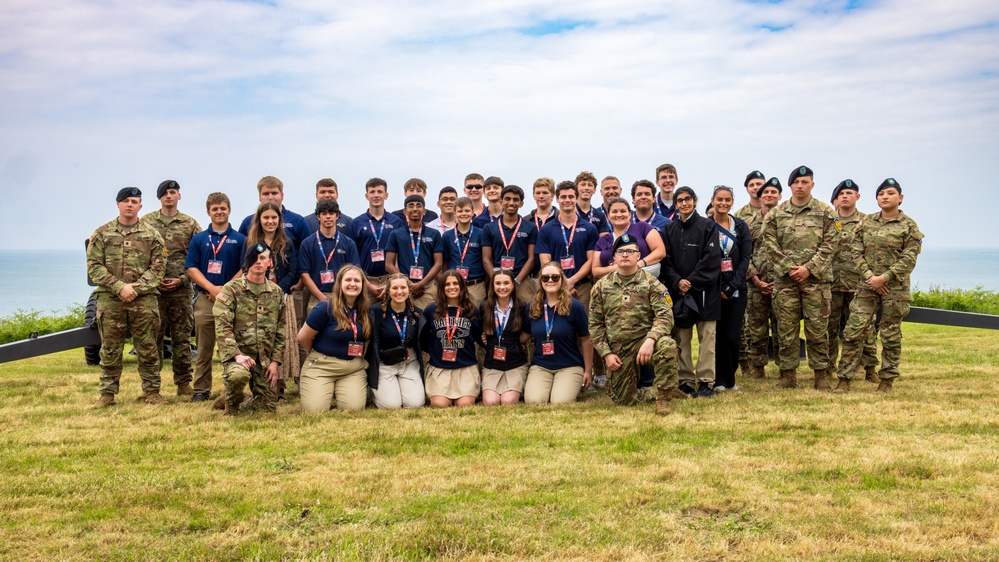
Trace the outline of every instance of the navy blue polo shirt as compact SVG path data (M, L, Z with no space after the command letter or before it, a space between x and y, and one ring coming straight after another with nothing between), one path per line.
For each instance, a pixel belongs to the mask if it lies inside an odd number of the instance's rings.
M332 314L330 300L326 299L314 307L307 317L305 323L318 333L313 340L313 349L318 353L344 360L354 359L348 355L348 344L353 341L360 341L365 343L363 337L361 315L368 312L357 312L356 326L357 330L356 339L354 331L348 322L345 329L337 329L337 321Z
M429 209L425 209L425 214L422 220L423 224L427 224L433 221L438 218L438 214L434 211ZM401 209L392 212L392 214L401 219L404 224L408 224L408 218L405 213L405 209Z
M396 229L405 229L407 224L394 215L387 213L379 220L375 220L368 211L352 220L348 235L355 243L359 254L361 267L368 276L378 277L386 275L384 256L390 234ZM383 261L372 261L372 252L382 251Z
M332 291L336 276L341 268L347 264L359 265L359 257L357 249L353 241L341 232L337 232L332 238L327 238L317 231L304 240L299 248L298 261L299 274L307 273L322 293L328 293ZM322 273L325 269L332 271L334 276L332 280L322 284Z
M584 306L577 299L573 299L568 316L558 315L554 309L548 308L549 319L552 323L552 330L549 337L545 325L544 306L540 318L532 319L529 314L523 331L530 333L535 343L535 351L533 355L531 364L550 370L557 370L570 367L585 367L582 354L577 342L577 338L589 335L588 316ZM543 355L542 343L550 339L554 344L554 355Z
M486 336L485 357L483 367L501 371L506 371L518 368L527 363L526 353L523 346L520 342L520 335L527 320L528 306L522 305L518 306L516 302L511 309L511 315L499 339L495 333ZM506 350L506 360L501 361L494 359L494 349L499 342ZM520 329L514 331L514 318L516 314L520 315L521 324ZM492 330L496 331L495 323Z
M442 235L445 256L447 269L457 269L462 266L468 269L467 280L477 280L485 278L485 272L482 262L482 230L472 225L467 233L463 234L459 232L457 227ZM461 258L464 252L464 259Z
M473 218L472 225L484 230L485 226L500 219L504 214L502 210L498 216L492 216L489 212L489 208L486 204L480 214Z
M584 212L577 206L577 214L580 218L589 222L597 229L598 234L609 233L611 230L608 220L602 208L597 206L591 206L590 211L588 212Z
M378 331L379 345L381 349L388 349L403 346L403 340L399 333L400 328L405 333L405 348L414 348L418 335L419 309L416 317L411 316L408 309L401 313L397 313L388 306L385 314L381 309L381 304L371 306L373 317L377 319L375 327ZM399 330L395 327L398 321Z
M666 203L661 200L660 196L657 195L654 200L655 201L654 208L655 213L664 217L671 221L676 220L677 212L675 206L671 203Z
M434 264L434 254L441 253L443 258L444 248L440 232L424 225L420 231L413 232L408 225L402 228L394 230L390 233L386 247L386 252L395 252L397 266L400 272L408 276L412 266L423 267L423 279L427 276ZM413 245L417 246L418 255L414 257ZM421 279L412 279L416 282Z
M226 231L220 234L209 228L193 236L189 245L184 269L196 268L205 276L208 281L220 287L232 279L242 268L246 238L229 225ZM221 269L219 273L211 273L210 265L211 261L221 261ZM205 292L202 288L195 283L195 290Z
M293 243L296 249L298 249L302 241L310 235L312 231L302 216L289 210L282 205L282 219L284 223L284 228L287 236ZM244 218L239 228L239 233L244 236L248 236L254 217L254 213Z
M426 323L424 329L424 351L429 354L429 363L435 367L445 369L454 369L478 365L475 350L475 343L481 336L481 322L477 311L470 317L463 315L457 319L457 326L454 330L451 341L447 337L447 326L454 326L457 307L449 307L447 316L439 320L433 318L437 308L437 303L430 303L422 313ZM446 361L442 358L444 349L456 350L456 361Z
M482 234L482 245L492 248L492 266L498 270L501 266L502 256L509 255L514 258L514 276L519 275L529 256L529 245L536 245L538 232L534 222L529 219L523 219L519 226L508 227L500 220L487 225ZM503 236L510 247L509 253L505 247ZM502 227L503 237L499 234Z
M336 223L336 227L339 232L347 233L353 219L350 217L341 213ZM314 233L318 231L320 227L319 219L315 213L313 213L304 217L304 218L312 233Z
M594 250L599 235L595 227L588 222L577 219L570 247L568 249L566 243L571 234L569 226L563 226L557 217L544 225L540 232L536 249L537 254L550 254L553 260L557 262L570 255L574 258L574 267L564 271L566 277L571 277L588 259L587 252Z
M558 209L552 206L549 211L548 217L543 220L537 217L537 209L532 210L529 214L526 220L528 220L534 225L538 232L536 244L540 242L540 232L544 225L558 217ZM540 271L540 259L536 259L532 269L532 275L536 276ZM536 247L535 253L540 253Z
M639 220L635 212L632 212L632 223L636 223L643 222L651 225L653 228L662 232L666 225L673 221L666 216L654 212L652 216L648 221Z

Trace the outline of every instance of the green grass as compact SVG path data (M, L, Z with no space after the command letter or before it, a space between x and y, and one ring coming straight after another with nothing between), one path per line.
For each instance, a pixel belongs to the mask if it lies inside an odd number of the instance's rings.
M995 560L999 559L999 387L999 340L995 332L905 324L903 373L890 396L874 396L873 385L858 380L851 394L841 396L809 390L776 391L773 370L764 381L739 380L742 391L677 403L671 417L657 418L648 404L626 409L596 395L570 406L364 412L301 416L295 398L280 405L278 414L225 418L205 405L178 401L163 384L171 405L153 408L130 401L139 391L134 358L127 358L119 406L99 413L87 408L97 397L98 369L85 366L81 350L7 364L0 375L0 559L203 560L508 560L531 559L634 560ZM810 387L804 366L801 381Z

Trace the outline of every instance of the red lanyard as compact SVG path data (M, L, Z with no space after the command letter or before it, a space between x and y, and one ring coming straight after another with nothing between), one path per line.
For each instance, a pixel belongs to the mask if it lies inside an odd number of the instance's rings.
M522 224L522 219L518 217L518 222L513 232L509 243L508 244L504 232L504 225L501 219L499 222L499 231L503 245L506 251L506 254L509 255L511 247L516 240L516 237Z
M356 323L357 312L356 309L350 309L345 306L345 312L351 325L353 332L354 341L357 341L358 335L358 331Z
M213 252L213 258L217 258L217 255L221 249L226 240L229 235L224 235L221 239L216 248L211 242L211 238L209 235L209 245Z
M534 221L539 231L544 224L551 218L553 214L554 208L551 208L548 215L544 220L539 220L539 216L536 209L534 215Z
M457 306L456 316L455 314L453 325L450 322L450 317L446 312L445 319L445 331L447 339L448 344L450 345L454 336L456 333L458 325L458 321L460 317L461 308Z
M468 234L468 238L465 243L463 251L459 242L459 232L457 228L453 229L456 247L461 251L460 261L460 265L463 266L466 254L470 245L471 237L473 232L474 226L471 226Z
M564 241L566 245L566 251L568 256L570 253L571 247L578 222L578 215L577 220L573 222L570 228L570 236L566 237L565 229L565 225L561 223L561 220L559 220L559 225L562 231Z
M338 246L339 240L339 233L337 233L334 246L327 257L323 251L323 250L319 231L316 232L317 243L320 254L324 256L325 262L327 269L329 268L329 264Z

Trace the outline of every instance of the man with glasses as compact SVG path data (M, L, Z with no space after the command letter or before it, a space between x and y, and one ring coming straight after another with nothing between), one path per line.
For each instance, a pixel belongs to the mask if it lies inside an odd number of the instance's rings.
M451 186L446 186L440 190L437 205L440 211L440 215L435 219L427 223L427 226L436 230L443 234L456 227L455 208L455 204L458 198L457 192L455 188Z
M464 195L473 201L473 212L476 217L482 213L486 206L483 201L484 187L484 179L482 175L477 173L470 173L465 177L464 184Z
M659 187L660 193L655 202L655 209L656 213L665 217L670 220L676 220L678 212L674 204L671 204L673 197L673 191L678 181L678 175L675 166L667 163L659 166L656 170L656 183Z

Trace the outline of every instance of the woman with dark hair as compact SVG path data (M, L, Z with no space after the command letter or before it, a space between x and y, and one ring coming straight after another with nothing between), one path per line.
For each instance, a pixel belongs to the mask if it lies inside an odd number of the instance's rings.
M734 202L733 189L727 186L715 186L712 198L712 219L716 225L721 256L721 274L720 283L721 291L720 314L716 327L716 349L715 353L716 369L713 391L736 390L735 373L737 369L742 335L742 329L747 303L747 288L746 275L753 250L750 229L744 221L729 214Z
M595 245L591 270L594 278L598 279L615 271L617 267L614 263L612 249L615 241L623 234L627 233L638 241L640 255L639 266L655 277L659 277L660 269L659 263L666 257L665 247L659 231L646 221L631 221L632 214L630 204L624 198L616 197L607 202L607 219L612 228L612 237L601 236Z
M408 277L400 272L389 276L386 281L386 290L382 302L371 306L370 313L374 330L368 358L368 385L371 390L376 407L385 409L414 408L422 407L426 400L423 379L424 375L418 336L421 311L413 305Z
M463 277L457 270L449 269L439 276L436 302L429 304L423 312L423 323L420 334L421 347L429 356L429 364L426 370L425 385L431 406L439 408L474 405L480 390L480 378L475 350L475 342L481 338L481 324L478 312L471 303Z
M297 336L298 341L309 353L301 374L300 400L303 413L320 413L330 410L334 398L338 410L363 410L367 400L367 385L365 347L372 337L373 329L370 317L365 274L358 266L347 265L340 269L330 296L313 308Z
M522 331L522 326L526 323L524 305L517 301L515 277L511 269L501 269L495 271L489 285L487 297L481 309L482 318L483 340L485 344L485 357L482 376L482 401L485 406L518 404L525 385L528 370L526 353L523 345L530 337Z
M524 398L526 403L570 403L575 401L581 389L590 385L592 369L593 350L590 340L587 312L581 303L570 296L564 273L557 262L551 261L541 267L539 281L543 290L537 292L530 306L523 330L534 338L535 348L525 387Z

